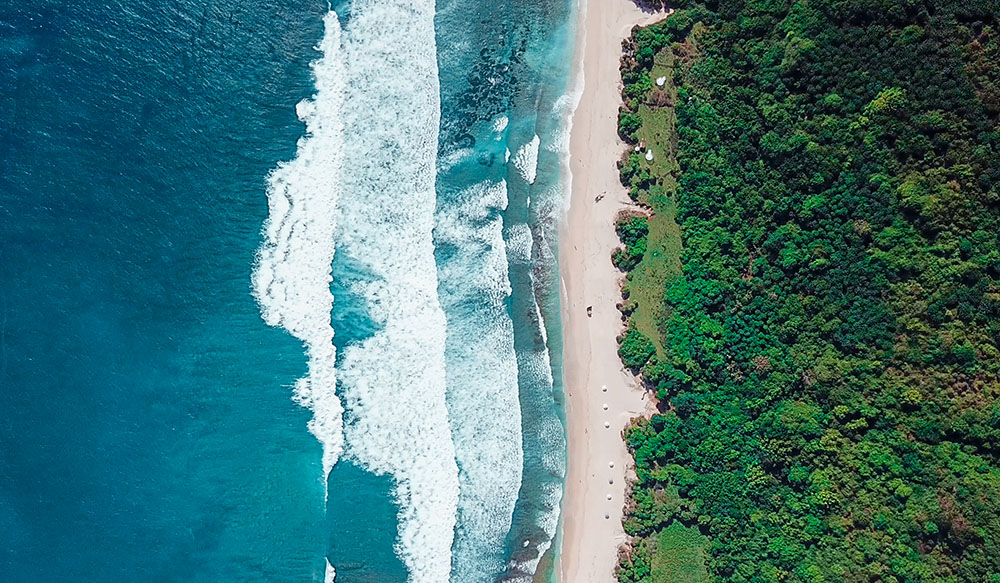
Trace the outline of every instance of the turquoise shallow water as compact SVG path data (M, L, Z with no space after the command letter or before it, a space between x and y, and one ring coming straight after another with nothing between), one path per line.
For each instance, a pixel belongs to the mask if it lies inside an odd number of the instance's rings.
M553 537L565 465L553 228L562 201L560 143L572 33L569 2L450 2L390 9L417 25L392 28L366 25L367 4L333 4L342 32L344 104L334 112L317 98L315 117L328 132L331 111L344 124L341 172L317 163L302 170L322 196L338 191L328 328L334 331L336 385L316 383L307 408L292 400L295 383L315 372L299 338L263 321L252 283L274 168L301 157L297 104L317 93L315 62L330 34L327 2L35 3L0 6L0 99L6 112L0 125L0 581L51 582L70 576L85 581L322 581L331 562L340 581L422 581L441 563L456 583L530 574ZM325 398L346 404L345 449L324 482L324 445L307 427ZM365 73L363 56L372 56L371 70L404 79L390 67L431 54L435 84L378 82ZM387 287L409 302L422 284L433 293L395 313L371 298ZM375 88L390 92L389 107L406 114L388 120L360 107ZM396 249L430 265L415 280L376 249ZM428 434L413 408L447 416ZM376 438L380 418L391 424L400 444ZM381 209L412 213L393 229ZM396 396L368 406L366 390ZM311 202L302 212L322 224ZM427 158L426 169L407 163ZM407 122L420 130L406 137Z

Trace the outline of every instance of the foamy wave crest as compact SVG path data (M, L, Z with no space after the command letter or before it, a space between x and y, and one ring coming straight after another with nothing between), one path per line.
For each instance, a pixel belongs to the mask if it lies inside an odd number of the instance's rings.
M336 394L335 352L330 314L334 299L330 291L332 261L335 249L334 233L337 221L340 171L342 166L343 136L342 114L345 78L340 43L341 31L336 14L331 12L324 18L325 34L318 48L324 55L312 64L317 90L312 99L301 102L297 108L298 115L306 125L307 134L299 140L296 158L280 165L268 176L268 214L263 231L265 239L258 252L252 279L254 293L265 321L272 326L281 326L304 343L308 357L308 375L296 382L294 395L297 401L314 412L308 428L322 444L324 477L328 476L343 449L342 406Z
M342 230L339 251L364 267L369 279L351 284L351 291L366 303L368 314L377 328L371 337L343 349L339 374L347 409L345 431L348 454L369 471L394 477L394 495L400 507L396 549L409 573L410 583L443 583L449 578L458 495L458 472L445 403L445 317L437 297L438 286L432 236L435 205L435 173L440 104L432 0L354 0L345 34L344 48L348 79L345 116L347 159L343 171Z
M441 172L446 172L463 161L473 156L475 152L472 148L462 148L457 150L453 151L438 159L437 163L438 171Z
M564 429L560 420L554 416L532 424L531 432L525 436L527 440L540 446L527 461L527 465L542 471L551 478L539 484L540 492L531 510L531 521L537 530L526 540L524 548L514 556L508 566L509 580L529 583L533 579L541 558L551 548L558 526L565 479L566 445ZM541 349L519 355L518 361L523 376L543 387L552 388L553 379L548 346ZM548 398L544 390L530 396L526 405L540 411L546 407ZM539 320L540 330L544 330L544 320Z
M563 477L565 473L565 465L566 439L563 424L558 418L553 416L542 420L536 425L536 434L531 437L538 443L544 444L540 449L542 466L546 471L555 476ZM520 362L529 377L541 381L541 386L552 387L554 383L545 323L539 304L535 300L534 304L538 321L538 329L544 343L544 348L521 356ZM554 507L556 514L554 520L558 521L558 498Z
M531 258L533 245L532 234L529 226L524 223L515 223L508 228L507 239L507 244L508 254L511 260L516 263L527 264L531 263Z
M539 300L546 293L549 270L555 265L546 238L546 215L542 212L535 229L521 223L510 226L507 231L508 249L518 248L518 255L511 264L523 263L530 267L529 276L532 286L530 302L537 339L534 350L520 351L517 356L519 374L523 387L520 398L523 411L531 411L536 414L526 417L523 425L524 441L533 445L524 452L525 472L539 488L531 493L524 518L527 522L517 534L523 541L522 547L510 557L505 580L529 583L533 580L541 558L550 549L557 530L565 477L566 451L565 430L554 408L552 391L555 387L544 312ZM547 196L542 196L542 209L551 204Z
M328 560L326 560L324 576L324 583L335 583L336 576L336 572L334 568Z
M533 302L535 314L536 318L539 323L539 332L543 341L547 346L548 340L547 332L546 328L544 324L544 319L541 312L540 307L537 300Z
M536 514L537 526L544 535L535 545L535 550L532 558L514 562L509 570L514 574L522 573L527 575L514 576L510 581L519 581L530 582L534 580L534 575L543 556L551 548L559 522L560 510L563 493L563 487L555 482L540 485L542 492L541 505Z
M513 163L524 180L530 184L534 183L536 177L540 139L536 134L531 141L521 146L521 147L513 157Z
M534 248L532 257L535 262L533 278L536 287L545 281L546 277L557 269L556 244L558 221L564 210L563 205L565 201L563 194L566 185L561 179L558 183L550 185L538 192L537 200L533 203L532 210L535 216L536 228L532 230Z
M576 75L573 88L556 100L552 108L552 113L563 121L552 131L551 137L546 146L546 150L563 155L568 158L573 117L582 96L583 86L583 71Z
M440 297L448 317L448 408L458 464L460 491L456 536L452 564L452 580L464 583L491 582L504 570L504 541L509 530L521 483L523 458L516 358L513 341L513 325L505 305L511 293L501 214L507 205L506 182L482 183L468 189L438 211L435 234L438 245L456 249L454 253L439 265Z
M558 130L558 136L552 140L554 151L560 154L560 164L562 171L562 199L561 209L564 214L569 212L572 200L572 173L570 152L572 129L574 120L584 88L585 75L582 66L574 76L573 88L558 100L553 109L563 115L562 127ZM585 2L579 2L578 6L580 11L586 11Z
M495 119L493 126L493 131L500 134L507 128L509 123L509 119L505 114Z

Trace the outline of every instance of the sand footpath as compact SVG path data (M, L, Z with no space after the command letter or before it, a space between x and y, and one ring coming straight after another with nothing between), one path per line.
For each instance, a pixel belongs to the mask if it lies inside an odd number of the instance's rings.
M613 224L618 212L631 202L619 181L616 163L626 146L617 136L617 117L621 87L619 68L622 41L636 24L652 24L666 15L644 13L629 0L581 0L574 70L574 75L583 75L583 92L573 118L570 145L572 188L570 208L561 226L559 255L563 300L564 368L569 441L569 464L563 508L563 542L557 569L561 583L602 583L615 581L618 547L626 539L621 524L625 491L625 474L632 461L622 439L622 430L631 418L644 413L649 403L631 375L624 371L618 356L616 338L623 327L616 305L620 298L621 273L610 263L610 254L619 244Z

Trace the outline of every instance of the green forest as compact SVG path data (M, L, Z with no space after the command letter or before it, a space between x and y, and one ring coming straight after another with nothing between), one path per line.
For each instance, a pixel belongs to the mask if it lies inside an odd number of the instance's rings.
M619 165L622 181L646 214L623 217L617 227L624 244L613 260L627 275L621 307L629 322L619 353L658 399L658 414L634 422L625 432L637 469L624 525L633 542L620 559L620 582L1000 583L1000 22L1000 0L689 0L670 3L677 11L659 24L634 30L622 59L623 98L618 131L630 145Z

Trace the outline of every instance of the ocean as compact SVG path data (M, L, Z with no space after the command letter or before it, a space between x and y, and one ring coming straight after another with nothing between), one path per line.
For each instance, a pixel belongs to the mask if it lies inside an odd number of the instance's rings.
M151 2L34 0L0 5L0 476L0 581L177 582L337 581L342 583L544 581L551 577L566 464L556 232L567 195L568 118L576 102L570 80L576 8L573 0L420 0Z

